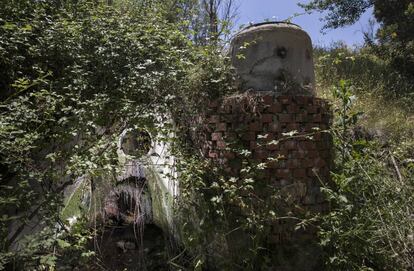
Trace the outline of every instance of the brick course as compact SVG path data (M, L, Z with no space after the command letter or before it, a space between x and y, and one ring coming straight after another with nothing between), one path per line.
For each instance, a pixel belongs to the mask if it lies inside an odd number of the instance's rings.
M323 198L319 191L320 178L327 182L332 163L332 140L329 134L323 131L329 127L332 118L330 106L327 101L319 98L304 96L286 96L264 95L257 93L244 98L243 96L227 97L222 100L212 101L209 105L206 118L207 122L206 127L214 127L204 129L204 137L212 140L213 144L204 144L202 150L205 156L219 163L231 173L237 175L240 167L229 162L238 157L228 149L231 145L226 135L230 135L232 140L236 139L252 153L252 158L258 162L267 162L266 174L267 182L281 188L285 183L289 187L300 183L303 192L290 195L297 204L308 210L327 210Z

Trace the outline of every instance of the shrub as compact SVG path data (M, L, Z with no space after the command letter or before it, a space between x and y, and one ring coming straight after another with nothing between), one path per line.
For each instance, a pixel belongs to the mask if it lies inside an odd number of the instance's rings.
M323 188L331 204L331 211L323 218L320 232L321 244L325 248L326 265L331 270L411 270L414 266L413 258L414 248L414 221L413 217L414 203L413 195L414 191L414 164L410 161L401 166L397 164L397 160L393 151L385 148L373 140L369 140L353 133L359 114L353 111L353 102L356 98L350 94L349 84L345 81L341 81L334 94L341 102L336 110L337 116L336 125L333 130L333 135L336 140L337 154L336 168L332 174L333 184Z

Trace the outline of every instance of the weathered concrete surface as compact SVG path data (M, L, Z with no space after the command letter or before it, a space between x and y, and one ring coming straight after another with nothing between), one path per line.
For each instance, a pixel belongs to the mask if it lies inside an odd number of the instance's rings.
M130 135L136 138L135 134L142 135L142 133L134 133L132 129L127 129L121 135L118 144L118 156L120 163L125 165L120 175L117 176L117 182L121 182L126 179L131 178L145 179L147 188L151 199L151 219L153 223L164 231L168 235L172 236L179 240L176 229L176 223L174 220L174 201L179 195L177 173L175 170L175 159L170 152L170 145L156 138L154 138L149 141L144 141L145 144L130 144ZM145 151L141 153L137 151L144 145ZM138 155L139 159L133 159L128 155Z
M312 47L312 43L309 35L298 26L290 23L265 23L249 27L236 34L231 45L231 55L232 63L240 77L240 87L244 90L252 89L259 91L272 91L277 93L293 95L313 95L315 79Z

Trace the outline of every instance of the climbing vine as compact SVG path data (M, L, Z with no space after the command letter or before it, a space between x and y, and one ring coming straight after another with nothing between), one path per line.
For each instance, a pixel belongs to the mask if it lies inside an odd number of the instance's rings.
M117 172L119 165L116 149L118 137L125 128L133 126L155 132L155 123L170 122L171 117L184 120L204 100L229 89L227 68L215 48L193 46L180 26L167 21L162 11L153 5L144 5L139 9L126 10L117 5L107 5L106 1L67 1L63 2L22 0L1 3L0 16L0 98L0 179L1 241L0 268L12 268L62 269L72 264L69 259L87 258L92 255L86 248L88 236L92 233L82 230L68 231L69 224L59 214L63 207L62 192L80 176L96 177ZM45 230L35 235L28 235L26 241L21 240L21 233L34 226ZM71 252L71 258L64 251Z

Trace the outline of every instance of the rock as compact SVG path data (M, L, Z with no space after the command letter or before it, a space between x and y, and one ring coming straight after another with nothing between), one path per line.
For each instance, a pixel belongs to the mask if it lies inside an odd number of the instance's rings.
M128 251L129 250L134 250L136 249L136 245L135 242L124 240L119 240L121 241L117 241L116 244L117 247L123 250L124 253Z

